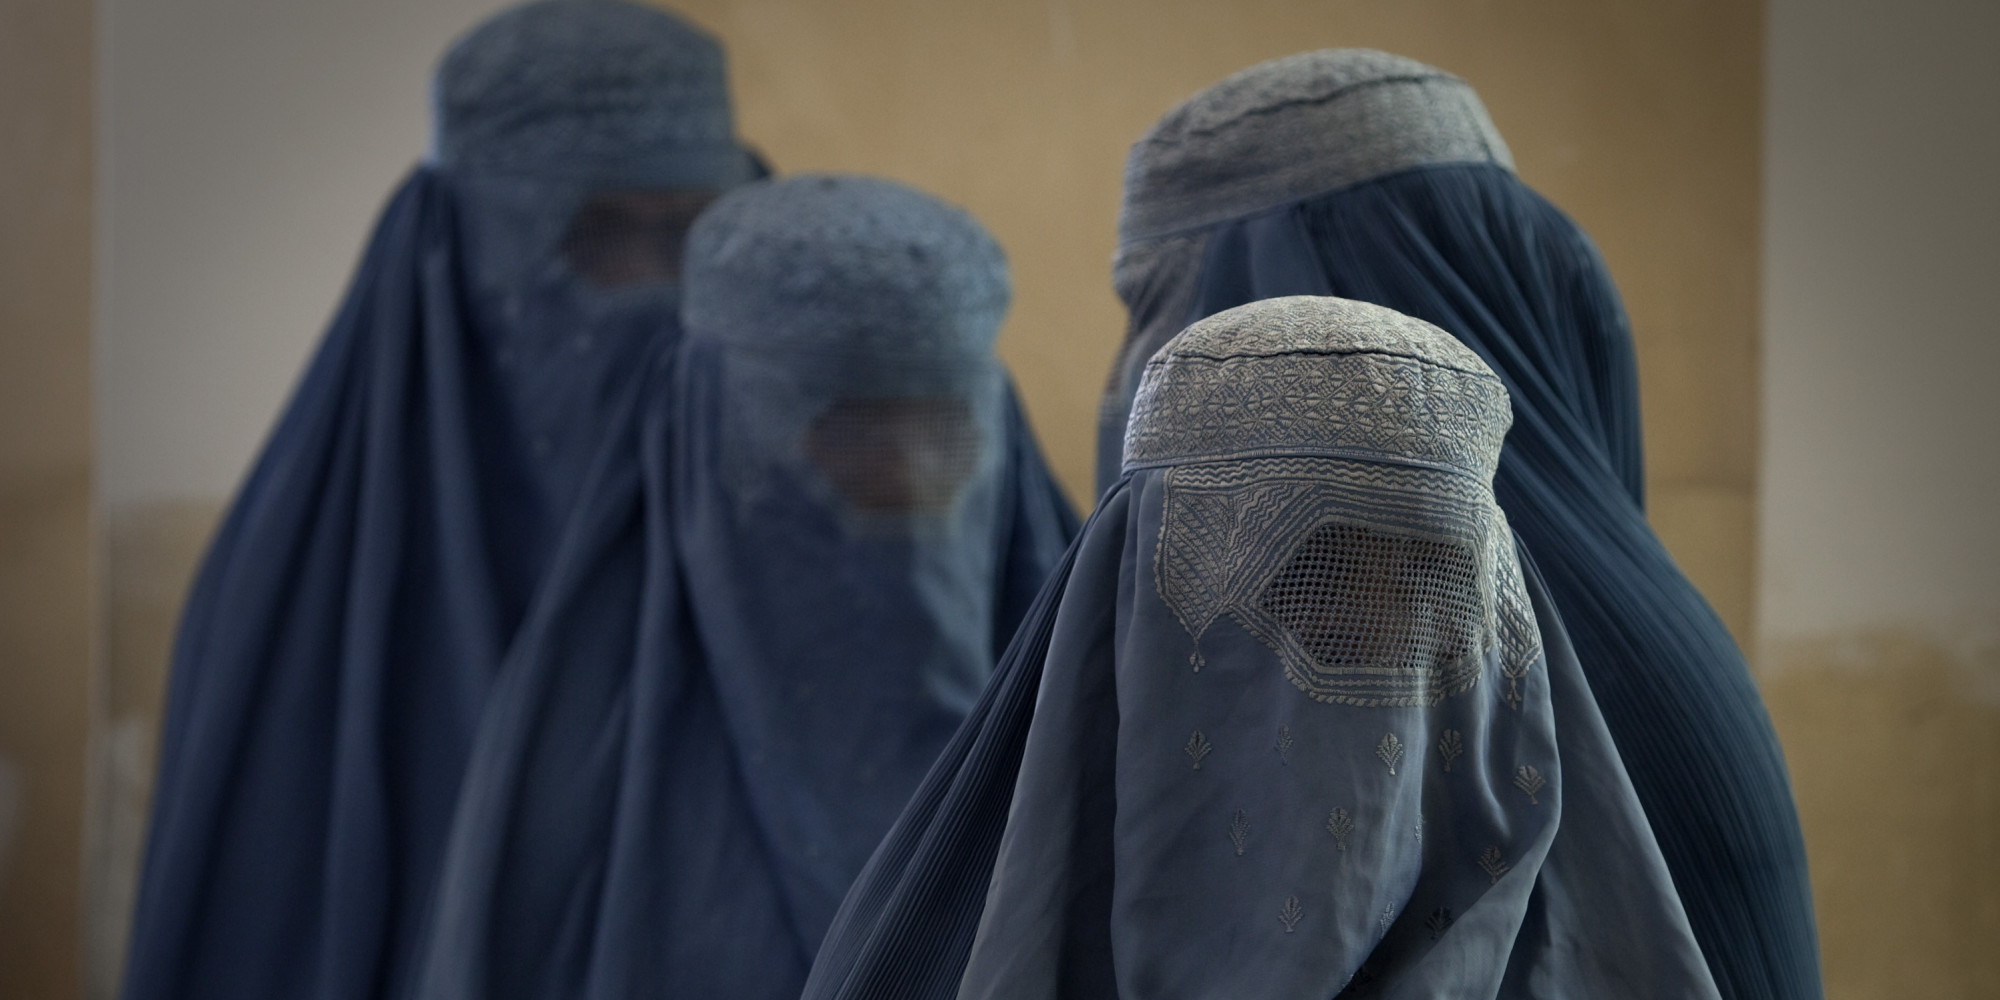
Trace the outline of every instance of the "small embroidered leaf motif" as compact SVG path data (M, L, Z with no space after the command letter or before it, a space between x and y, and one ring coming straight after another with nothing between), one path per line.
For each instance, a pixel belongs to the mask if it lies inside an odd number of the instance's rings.
M1290 732L1288 726L1281 725L1274 748L1284 763L1289 763L1289 755L1294 743L1294 738Z
M1525 765L1518 768L1514 778L1514 784L1529 796L1531 804L1538 804L1537 794L1546 784L1546 780L1534 767Z
M1438 940L1454 920L1454 916L1450 908L1440 908L1433 911L1425 921L1425 927L1429 930L1432 940Z
M1464 751L1463 739L1460 733L1454 729L1447 729L1441 735L1438 742L1438 751L1443 761L1443 770L1447 773L1451 772L1453 763Z
M1504 698L1509 707L1518 711L1523 703L1523 697L1520 685L1527 675L1529 668L1528 662L1512 663L1503 659L1502 672L1509 682Z
M1200 731L1195 731L1186 745L1184 749L1193 762L1193 769L1200 770L1203 759L1212 751L1213 746Z
M1415 840L1421 842L1423 838L1423 833L1424 821L1420 816L1415 825L1413 831L1413 836Z
M1303 909L1297 897L1293 896L1287 898L1278 915L1279 920L1283 926L1285 933L1293 933L1296 926L1303 916Z
M1238 809L1234 814L1229 826L1229 836L1235 850L1236 855L1241 856L1245 853L1245 848L1250 826L1246 813Z
M1385 931L1393 924L1396 914L1396 910L1393 903L1386 906L1379 918L1379 924Z
M1480 854L1478 860L1479 866L1489 877L1489 884L1497 884L1498 879L1508 871L1511 866L1503 860L1500 850L1497 846L1488 846Z
M1326 826L1327 830L1335 839L1337 849L1343 852L1347 850L1347 839L1354 828L1354 822L1351 816L1345 809L1336 808L1330 813Z
M1386 733L1376 746L1376 754L1387 766L1390 774L1395 775L1397 765L1403 757L1404 751L1403 745L1399 738L1393 733Z
M1199 673L1202 667L1205 663L1205 659L1201 654L1198 646L1189 654L1189 661L1194 673Z

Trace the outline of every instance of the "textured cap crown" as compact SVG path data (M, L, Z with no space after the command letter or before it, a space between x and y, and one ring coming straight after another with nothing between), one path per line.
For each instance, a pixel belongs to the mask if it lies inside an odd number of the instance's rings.
M1171 110L1129 152L1120 222L1121 241L1128 242L1208 226L1411 167L1449 162L1488 162L1512 169L1510 154L1473 89L1459 78L1413 60L1365 48L1305 52L1256 65L1222 80Z
M750 160L734 139L723 51L709 35L665 11L620 0L541 0L506 10L473 29L452 46L439 65L433 85L436 158L448 167L594 179L632 184L722 189L751 176Z
M949 357L988 353L1011 297L1005 254L982 226L966 212L899 183L864 176L804 174L742 187L721 198L704 213L690 232L684 267L684 324L691 335L716 336L748 344L900 357Z
M1456 468L1490 483L1511 418L1508 391L1477 354L1437 327L1384 307L1333 297L1293 296L1259 301L1217 313L1188 327L1162 347L1147 364L1127 427L1124 467L1131 468L1280 455L1328 455Z

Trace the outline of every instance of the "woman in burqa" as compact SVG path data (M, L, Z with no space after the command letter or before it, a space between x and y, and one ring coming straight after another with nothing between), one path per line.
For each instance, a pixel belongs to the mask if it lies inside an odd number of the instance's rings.
M504 11L455 43L435 74L435 149L388 203L330 328L214 540L189 597L173 655L159 771L124 989L127 1000L400 996L409 990L455 802L491 686L536 608L574 599L552 567L561 538L603 512L580 505L579 488L591 472L634 460L619 447L640 415L648 373L676 338L677 263L685 228L702 205L758 172L733 135L722 50L706 35L664 11L613 0L554 0Z
M1507 148L1469 85L1432 67L1380 52L1335 49L1273 60L1225 79L1169 113L1133 147L1128 163L1114 284L1130 310L1128 339L1107 390L1101 423L1100 480L1115 475L1130 402L1146 358L1187 323L1244 302L1290 294L1331 294L1377 303L1436 324L1478 353L1510 389L1515 419L1496 477L1495 492L1543 573L1656 836L1717 984L1729 1000L1819 997L1817 950L1804 850L1781 751L1742 657L1717 617L1672 562L1645 519L1639 410L1632 342L1619 298L1601 259L1578 227L1514 176Z
M444 886L426 950L422 996L434 998L689 996L793 1000L846 889L984 687L997 656L1077 529L1074 517L1046 470L991 347L1011 294L1004 256L969 215L901 185L862 177L810 175L738 188L705 211L688 238L681 341L636 443L639 461L601 470L585 495L607 510L557 558L575 605L529 621L494 693L452 834Z
M1476 354L1430 325L1363 302L1302 295L1239 306L1191 326L1152 357L1139 384L1125 444L1124 467L1009 647L994 681L852 889L814 967L805 998L1024 1000L1364 997L1716 997L1661 858L1554 608L1494 499L1491 482L1510 417L1506 389Z

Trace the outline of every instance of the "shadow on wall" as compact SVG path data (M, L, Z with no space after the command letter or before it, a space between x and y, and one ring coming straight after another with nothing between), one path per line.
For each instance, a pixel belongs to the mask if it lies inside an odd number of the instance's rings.
M1760 682L1787 754L1808 844L1828 1000L1919 997L1937 1000L1991 998L2000 987L2000 818L2000 645L1955 651L1910 632L1881 630L1834 638L1786 641L1766 649Z

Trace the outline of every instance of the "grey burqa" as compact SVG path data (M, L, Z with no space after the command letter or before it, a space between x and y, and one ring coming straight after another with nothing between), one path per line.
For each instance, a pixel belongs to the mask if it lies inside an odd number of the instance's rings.
M863 177L805 175L732 190L701 216L688 237L682 340L654 381L631 462L604 469L584 491L597 530L567 538L560 565L571 601L531 620L495 686L461 795L428 936L420 994L428 998L715 997L786 1000L797 996L819 942L850 882L983 689L999 652L1077 528L1026 427L992 345L1011 296L1005 256L970 215L902 185Z
M1725 628L1662 546L1645 519L1640 407L1632 339L1617 291L1598 253L1576 225L1516 177L1508 150L1472 87L1446 72L1400 57L1368 50L1328 50L1276 59L1225 78L1168 113L1133 146L1128 160L1114 281L1130 312L1127 340L1106 390L1100 423L1099 480L1115 477L1132 393L1148 356L1186 324L1244 302L1291 294L1336 295L1383 305L1438 325L1479 354L1509 388L1515 417L1496 475L1495 492L1542 572L1651 823L1718 986L1729 1000L1808 1000L1822 994L1806 856L1782 754L1744 660Z
M1662 860L1555 612L1492 494L1491 479L1510 420L1507 390L1477 356L1437 328L1376 306L1327 297L1286 297L1231 309L1188 328L1152 357L1139 383L1125 445L1125 466L1009 648L994 683L855 884L821 951L806 998L1168 998L1716 996Z

